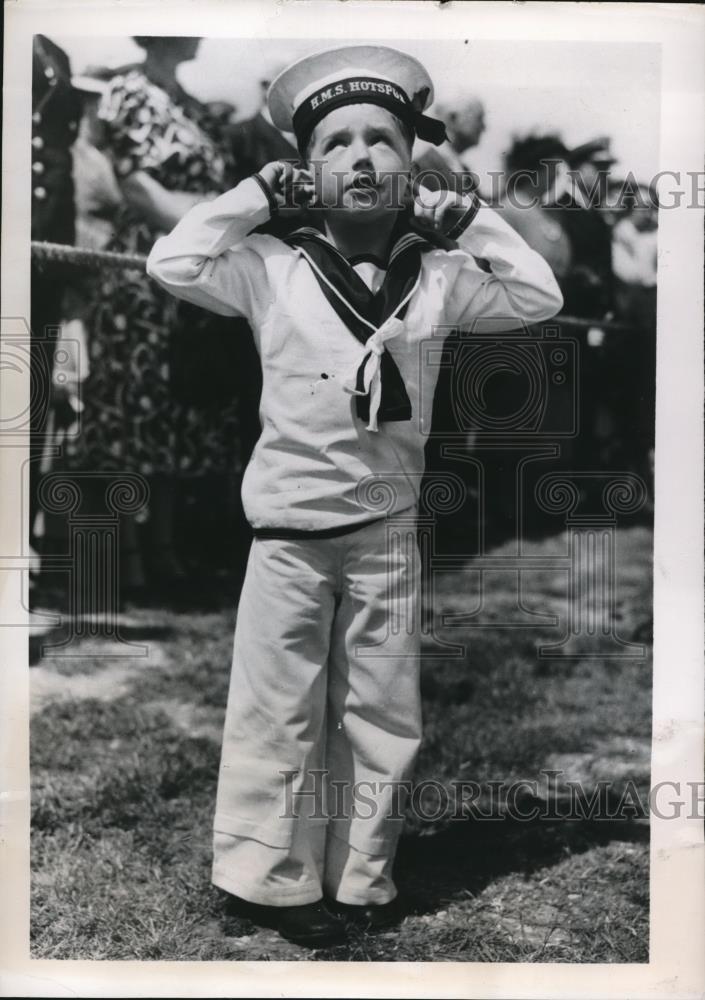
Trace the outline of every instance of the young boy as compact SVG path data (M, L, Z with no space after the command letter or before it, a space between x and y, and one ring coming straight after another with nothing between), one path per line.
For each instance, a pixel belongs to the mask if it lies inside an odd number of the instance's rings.
M412 534L428 428L419 406L433 397L438 368L422 364L421 346L438 327L467 326L483 318L507 320L504 329L551 318L563 304L550 267L477 197L425 192L407 212L414 136L442 142L443 125L421 114L434 97L431 79L415 58L383 46L351 46L311 55L287 68L271 85L268 99L272 120L282 130L296 132L300 152L313 172L301 172L301 190L320 204L320 229L301 229L283 240L255 231L281 209L295 175L292 166L276 161L214 201L193 208L151 251L147 272L172 293L223 315L246 317L252 327L263 370L262 432L243 480L243 504L255 535L239 606L215 818L213 882L235 896L259 907L260 918L300 944L319 946L340 940L344 925L335 912L379 928L402 917L391 869L402 824L397 792L408 781L421 737L417 611L419 560ZM454 243L435 237L451 209L455 210ZM409 224L413 217L430 231L427 239Z

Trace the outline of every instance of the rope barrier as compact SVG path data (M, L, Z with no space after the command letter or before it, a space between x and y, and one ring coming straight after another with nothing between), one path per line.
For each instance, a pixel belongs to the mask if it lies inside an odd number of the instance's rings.
M100 269L104 267L112 267L124 269L138 269L144 271L147 257L143 255L96 250L48 242L32 241L31 246L32 259L39 262L67 264L92 269Z
M58 263L99 270L105 267L123 269L138 269L144 271L147 257L143 255L113 252L76 247L68 245L37 241L31 241L31 251L33 260L49 264ZM634 332L634 327L612 320L577 317L561 314L553 320L563 325L586 329L597 327L606 331L625 332Z
M636 332L636 328L632 325L627 324L612 320L592 318L575 317L563 314L560 314L547 322L551 323L556 322L563 326L571 326L582 329L597 328L607 332L624 332L632 333Z

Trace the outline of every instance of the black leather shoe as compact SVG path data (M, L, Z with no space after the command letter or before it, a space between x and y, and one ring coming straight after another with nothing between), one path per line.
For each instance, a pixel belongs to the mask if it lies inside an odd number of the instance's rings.
M321 948L339 944L345 940L346 930L344 922L329 912L322 901L303 905L279 907L251 903L231 894L228 899L226 910L233 915L245 918L258 925L276 930L280 935L293 943L304 947Z
M329 912L321 902L304 905L272 908L274 912L275 926L281 936L294 943L305 947L318 948L342 943L345 939L345 925L340 919Z
M349 922L373 931L389 928L401 922L408 913L408 909L402 898L398 895L392 900L383 904L348 904L336 901L329 901L330 908Z

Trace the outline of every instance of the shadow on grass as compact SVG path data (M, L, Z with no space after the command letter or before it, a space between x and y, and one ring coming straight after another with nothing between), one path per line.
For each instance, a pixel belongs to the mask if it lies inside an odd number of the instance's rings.
M414 913L424 914L436 911L461 895L476 895L494 881L508 874L518 874L528 877L538 870L557 864L566 858L617 841L649 843L649 829L645 823L619 819L561 819L522 821L510 818L493 820L466 819L453 822L439 832L429 835L421 828L418 834L404 836L401 840L395 865L395 881L408 896Z
M43 659L50 659L57 649L63 650L65 655L70 655L69 643L71 636L71 625L67 621L41 634L30 635L28 646L28 661L30 667L39 665ZM123 642L167 641L177 639L182 632L177 627L168 625L141 623L134 625L120 623L117 627L118 636ZM99 639L109 641L113 638L112 634L113 624L109 623L102 627L102 634L97 635ZM87 627L83 622L82 631Z

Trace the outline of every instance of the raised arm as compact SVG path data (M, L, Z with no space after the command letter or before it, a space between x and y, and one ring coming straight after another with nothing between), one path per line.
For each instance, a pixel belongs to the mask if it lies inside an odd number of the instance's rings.
M465 325L484 319L518 321L515 325L540 322L556 315L563 306L563 298L551 268L500 215L475 196L461 196L448 192L441 202L436 194L426 198L432 207L416 212L422 221L440 227L447 208L464 209L449 234L456 240L459 248L467 253L468 260L459 271L451 292L448 304L448 314L454 323ZM487 261L489 273L478 266L476 258Z
M174 295L223 315L245 317L255 324L270 300L264 256L270 246L281 246L273 237L249 234L269 219L272 212L278 212L291 202L292 194L298 187L299 198L308 199L313 195L313 183L307 171L296 169L287 161L273 161L230 191L214 200L191 209L169 234L156 242L147 261L147 273Z
M270 203L263 189L254 178L249 178L216 199L192 207L169 234L157 240L147 259L147 273L173 295L222 315L255 319L268 293L265 265L256 242L247 235L270 218Z

